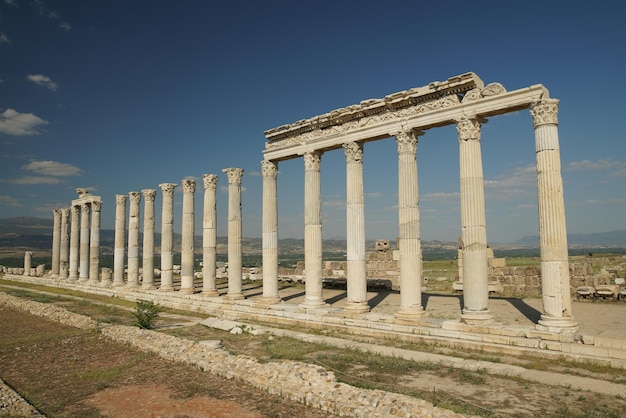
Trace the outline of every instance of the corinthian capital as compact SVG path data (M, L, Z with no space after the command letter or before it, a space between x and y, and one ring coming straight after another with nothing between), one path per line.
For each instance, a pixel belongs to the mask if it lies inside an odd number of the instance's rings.
M481 122L485 122L477 118L468 118L464 117L458 121L456 126L458 134L459 140L461 141L476 140L480 140L481 134Z
M137 204L140 202L141 198L141 194L140 192L132 191L134 192L129 192L129 197L132 205L133 203Z
M191 179L184 179L183 181L182 179L183 192L186 193L193 193L195 192L196 184L195 180Z
M395 135L397 147L398 154L416 154L417 150L418 137L424 133L412 131L407 131L405 132L400 132Z
M64 219L66 223L69 217L70 213L70 209L68 208L64 208L61 210L62 222Z
M262 168L262 173L263 177L276 178L278 170L278 166L277 162L272 161L268 160L264 160L261 162Z
M216 189L216 187L218 180L218 176L214 174L205 174L204 173L203 178L204 189Z
M305 170L315 170L319 171L321 164L321 152L317 151L309 152L304 154L304 160Z
M79 205L76 205L72 206L72 215L76 215L80 214L81 210L81 206Z
M172 196L175 188L176 186L176 184L170 183L161 183L163 184L159 184L159 186L161 189L163 194L168 196Z
M244 170L240 168L237 168L232 167L224 169L221 171L227 174L229 184L240 184Z
M91 206L93 211L97 212L101 211L102 203L102 201L97 200L92 202L91 201Z
M546 124L551 124L558 125L558 109L559 99L546 99L536 102L532 103L530 106L530 111L533 121L534 128Z
M126 205L127 200L127 196L125 195L116 195L116 205Z
M156 194L156 190L152 189L143 189L142 191L145 201L154 201L155 199Z
M362 162L363 156L363 144L355 142L351 142L343 145L344 150L347 163L358 163Z

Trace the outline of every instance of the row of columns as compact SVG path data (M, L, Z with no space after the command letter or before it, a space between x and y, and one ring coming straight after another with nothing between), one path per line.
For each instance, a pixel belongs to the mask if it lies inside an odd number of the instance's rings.
M549 99L534 103L530 106L535 132L542 284L544 311L538 326L555 330L573 328L577 326L571 313L571 297L569 291L569 271L558 135L558 100ZM487 239L484 194L484 183L480 142L480 128L485 119L478 117L463 117L457 121L459 145L460 178L461 235L463 257L464 303L462 318L466 323L486 323L493 320L488 305ZM400 278L400 306L396 315L397 320L412 322L420 319L423 315L421 280L422 272L422 259L418 186L417 151L418 137L424 133L414 130L407 130L395 134L398 156L398 195ZM365 227L363 199L363 142L350 142L343 145L346 157L347 207L347 313L363 313L369 310L366 295ZM304 153L304 175L305 297L302 307L309 308L325 306L322 294L322 235L320 171L322 151L314 150ZM263 298L269 301L278 300L277 282L278 242L276 177L278 161L264 160L262 164L263 188Z

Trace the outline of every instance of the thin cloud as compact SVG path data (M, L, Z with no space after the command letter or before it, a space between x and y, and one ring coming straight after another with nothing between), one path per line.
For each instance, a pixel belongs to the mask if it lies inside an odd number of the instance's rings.
M626 176L626 162L620 161L607 157L596 161L584 160L576 162L572 162L567 165L565 169L567 171L595 171L599 170L608 171L610 177Z
M5 0L5 4L10 5L8 6L18 7L18 5L16 1L14 0Z
M491 192L489 196L494 199L509 199L536 193L536 167L534 163L526 166L520 166L497 175L493 180L485 180L484 184L486 192Z
M43 0L34 0L32 4L35 8L39 15L43 16L58 23L59 27L60 28L66 31L70 31L72 27L68 22L64 20L60 14L56 10L52 10L47 7Z
M626 198L611 198L602 200L596 199L592 199L584 201L584 204L589 205L612 205L619 204L621 205L626 204Z
M0 195L0 205L4 206L17 207L21 207L22 205L18 200L12 197L3 195Z
M5 180L4 181L8 183L22 185L36 185L47 184L49 185L60 184L64 182L64 180L54 177L32 176L26 176L20 178Z
M444 201L455 200L455 201L459 199L459 192L438 192L434 193L430 193L420 196L420 199L424 201L439 201L437 202Z
M366 193L366 197L371 198L377 198L382 197L382 193L380 192L368 192L370 193Z
M82 174L82 170L79 168L71 164L63 163L52 161L34 161L22 167L24 169L32 171L38 174L52 176L76 176Z
M3 134L15 136L24 136L37 135L41 133L41 127L46 125L49 123L31 113L21 113L9 108L4 111L0 116L0 134Z
M3 44L5 44L12 45L12 44L9 38L2 32L0 32L0 45Z
M28 75L26 78L27 80L36 84L47 88L52 91L56 91L58 87L58 85L49 78L49 77L42 74L38 74L36 75Z
M324 201L323 204L324 207L337 208L344 208L346 205L345 201L339 200L330 200L328 201Z

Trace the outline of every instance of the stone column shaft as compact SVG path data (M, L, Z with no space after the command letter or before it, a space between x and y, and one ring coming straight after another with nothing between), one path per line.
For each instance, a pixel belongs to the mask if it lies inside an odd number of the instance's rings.
M115 229L114 254L113 285L115 287L125 286L124 285L125 247L126 247L126 215L127 195L116 195Z
M100 239L101 217L101 209L102 201L93 201L91 204L92 212L90 242L89 265L89 282L94 285L99 284L100 262Z
M346 163L347 199L346 205L347 215L347 302L345 310L351 313L363 313L369 311L367 300L367 288L365 242L365 223L363 177L363 145L355 142L344 144Z
M267 304L276 303L280 301L278 294L278 219L277 196L277 184L278 162L265 160L262 163L263 187L263 222L262 226L263 266L263 302Z
M538 328L553 331L573 331L579 328L572 315L566 224L558 133L558 99L548 99L532 104L530 108L533 119L535 135L539 228L543 307L545 312L539 321Z
M90 243L89 239L90 233L90 204L84 203L79 207L81 208L80 229L80 242L79 246L80 250L79 267L79 281L83 282L87 282L89 279Z
M194 293L194 251L195 253L194 236L195 221L194 214L194 197L196 182L190 179L186 179L182 181L183 188L182 225L181 263L181 287L180 292L190 294Z
M32 251L27 251L25 252L24 261L24 271L23 275L26 276L30 276L31 274L32 255Z
M81 210L80 206L76 205L71 208L72 213L71 220L69 265L69 280L75 281L78 280L78 268L79 248L80 226L80 217Z
M236 300L244 298L242 291L242 258L241 237L242 233L241 190L241 181L244 169L232 167L221 170L228 175L229 190L228 221L228 291L226 298L230 300Z
M305 176L304 181L305 202L304 205L304 220L305 226L304 235L305 265L305 299L302 305L304 308L324 306L325 302L322 295L322 248L321 182L320 174L321 160L322 153L318 151L304 153Z
M216 189L218 176L213 174L204 174L203 179L204 187L203 240L203 266L202 270L203 276L203 285L202 294L208 296L218 296L216 285L216 250L217 232Z
M130 204L129 211L128 236L128 267L127 282L126 286L132 288L139 286L139 239L140 209L141 193L134 191L129 193Z
M161 188L163 196L162 211L161 244L161 282L159 290L164 291L174 291L173 282L173 222L174 218L173 213L173 195L176 184L168 183L163 183L158 186Z
M56 278L59 276L60 266L60 251L61 229L61 210L55 209L53 212L53 224L52 247L51 272L51 278Z
M463 294L464 306L462 318L465 322L486 321L491 321L492 317L488 310L488 275L487 244L483 173L480 140L480 121L475 118L463 118L456 124L459 137L460 181L461 232L463 267Z
M417 149L417 134L413 131L397 133L396 138L398 154L399 234L400 274L400 284L401 304L396 316L397 320L411 322L420 318L424 312L421 302L422 257L420 235L420 220L418 200L418 174L416 157Z
M143 236L142 255L143 253L142 268L142 288L147 290L154 289L154 247L155 225L155 221L154 217L155 213L154 202L155 202L156 190L150 189L145 189L141 191L144 198L144 213Z
M63 208L61 211L61 228L60 232L59 271L59 277L62 279L67 279L69 271L69 222L70 208Z

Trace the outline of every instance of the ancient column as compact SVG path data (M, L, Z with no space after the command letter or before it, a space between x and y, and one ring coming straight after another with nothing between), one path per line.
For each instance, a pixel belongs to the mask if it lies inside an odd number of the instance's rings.
M240 168L234 168L232 167L221 170L227 174L229 186L228 225L228 291L224 298L231 300L236 300L244 298L242 291L242 258L241 237L242 233L241 198L241 181L244 170Z
M69 271L69 222L70 208L63 208L61 211L61 228L60 232L59 271L59 279L67 279Z
M183 192L182 240L181 247L181 293L185 293L190 294L194 293L194 251L195 253L194 238L195 221L194 214L194 196L196 185L195 180L187 179L182 180Z
M80 241L79 272L79 282L87 282L89 279L89 262L90 244L89 240L90 232L90 203L82 203L80 207L81 208L80 229Z
M89 265L89 283L95 285L99 284L100 256L100 238L101 216L101 211L102 201L92 201L91 204L92 214L91 225L90 242Z
M77 281L78 279L79 246L80 226L80 218L81 208L78 204L71 207L72 214L71 218L70 241L69 268L69 275L68 279L72 281Z
M125 247L126 223L126 215L127 195L116 195L115 229L114 255L113 286L116 287L124 286Z
M143 256L142 265L142 288L146 290L154 289L154 247L155 221L154 217L155 213L154 205L156 193L156 190L152 189L144 189L142 192L144 199L144 208L143 239L142 252Z
M344 310L349 313L362 313L370 311L367 301L367 287L365 245L365 224L363 178L363 143L351 142L344 144L346 163L347 198L346 202L347 226L347 302Z
M304 212L304 217L305 229L304 233L305 267L305 299L301 306L305 308L325 306L325 302L322 296L322 227L321 204L321 181L320 177L321 157L322 153L318 151L304 153L304 164L305 168L304 189L305 197Z
M60 250L61 228L61 210L56 208L53 212L53 224L52 247L51 272L51 278L55 279L59 276L60 262Z
M158 185L161 189L163 195L162 212L161 243L161 282L159 290L164 291L174 291L173 282L173 222L174 218L173 207L173 195L176 184L168 183L163 183Z
M262 303L268 305L277 303L281 300L278 295L278 221L277 198L277 184L278 162L265 160L260 164L262 165L263 185L262 244L263 290Z
M462 316L463 322L470 323L492 321L493 317L488 309L488 275L487 244L483 173L480 140L481 136L480 126L487 121L474 118L463 118L457 122L457 128L459 141L460 173L461 244L463 273L463 296L464 306Z
M24 271L23 275L26 276L30 276L32 260L32 253L31 251L27 251L25 252L24 261Z
M397 133L396 138L398 159L399 239L398 237L400 273L400 307L396 315L397 320L401 322L413 322L421 317L424 313L421 300L422 255L420 237L420 220L418 200L418 174L416 157L419 132L408 131Z
M203 174L204 191L203 222L203 266L202 270L203 276L203 283L202 294L206 296L218 296L216 285L216 250L217 232L216 189L218 176L213 174Z
M127 281L126 287L134 288L139 286L139 239L140 209L141 193L134 191L129 193L130 203L129 212L128 235L128 259L127 264L128 266Z
M572 314L566 224L558 133L558 99L547 99L532 104L530 108L535 131L536 160L541 270L542 293L544 313L538 323L538 328L557 332L578 330L578 325Z

